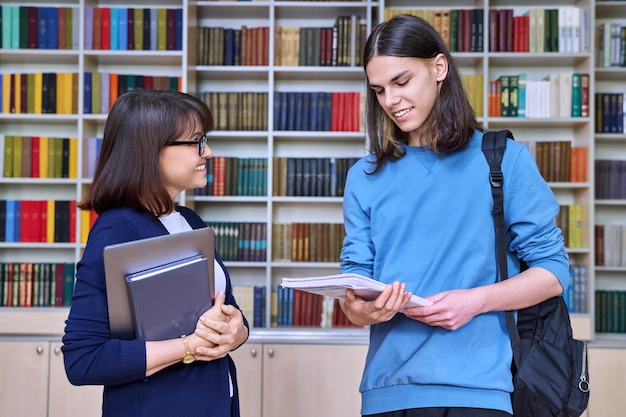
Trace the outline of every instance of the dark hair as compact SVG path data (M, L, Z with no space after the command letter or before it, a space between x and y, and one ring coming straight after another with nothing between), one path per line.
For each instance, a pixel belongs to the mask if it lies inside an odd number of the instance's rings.
M98 214L116 207L129 206L139 210L150 210L156 217L174 211L174 204L163 183L159 169L159 154L163 147L189 132L198 124L206 133L213 129L213 118L207 105L199 99L188 94L174 91L148 90L136 89L123 94L115 101L106 120L101 148L92 184L86 196L77 206L83 210L94 210Z
M378 25L370 35L365 46L363 58L364 69L374 56L389 56L431 59L442 53L448 61L448 73L442 84L433 108L423 125L424 132L431 141L428 145L435 153L451 152L465 147L478 124L464 89L455 61L441 36L428 22L421 18L405 14L394 15L390 20ZM400 130L381 108L374 91L368 88L366 103L366 124L370 150L376 156L374 173L381 169L386 160L398 160L406 153L402 143L408 143L408 135Z

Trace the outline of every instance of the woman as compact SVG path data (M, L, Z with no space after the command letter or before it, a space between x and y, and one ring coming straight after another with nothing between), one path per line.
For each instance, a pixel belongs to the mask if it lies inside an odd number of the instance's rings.
M506 328L504 311L521 309L562 293L568 284L568 259L561 232L553 222L560 207L525 147L509 139L503 162L506 227L509 253L509 271L520 271L520 259L529 264L529 269L497 284L497 266L488 165L481 151L482 133L466 96L454 60L440 36L424 19L400 14L377 26L366 42L363 62L368 84L366 119L371 152L349 170L344 198L345 240L341 255L342 273L358 273L388 284L377 299L367 302L349 291L341 307L355 325L370 325L370 344L360 389L362 393L362 415L402 417L502 417L511 415L511 348ZM412 293L432 301L432 305L401 310Z
M175 197L184 190L203 187L206 183L205 161L213 155L206 143L206 133L213 128L213 118L207 106L199 99L180 92L133 90L119 97L112 108L106 121L100 155L91 188L79 207L85 210L94 210L99 215L92 228L81 260L77 266L75 290L63 340L63 352L67 376L73 385L104 385L102 416L185 416L224 417L239 416L238 394L235 367L228 353L242 344L248 337L248 325L233 297L228 272L217 256L215 266L216 296L214 305L199 318L195 332L182 338L159 341L123 340L112 338L109 328L103 258L103 247L113 244L206 227L204 221L192 210L175 204Z

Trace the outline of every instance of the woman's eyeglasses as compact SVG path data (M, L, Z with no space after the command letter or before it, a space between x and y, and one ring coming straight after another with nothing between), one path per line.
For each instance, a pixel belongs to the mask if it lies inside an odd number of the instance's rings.
M198 151L200 156L202 156L204 152L207 142L208 138L207 133L205 133L197 140L193 140L177 141L170 143L164 146L190 145L194 145L194 144L198 146Z

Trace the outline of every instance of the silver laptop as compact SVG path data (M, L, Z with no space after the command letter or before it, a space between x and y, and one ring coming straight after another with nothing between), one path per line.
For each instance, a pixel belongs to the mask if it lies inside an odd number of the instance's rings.
M194 230L106 246L103 253L104 260L109 319L111 334L114 338L130 340L137 338L129 294L127 276L199 255L206 258L209 272L209 289L212 302L215 294L214 275L214 232L212 228L208 227Z

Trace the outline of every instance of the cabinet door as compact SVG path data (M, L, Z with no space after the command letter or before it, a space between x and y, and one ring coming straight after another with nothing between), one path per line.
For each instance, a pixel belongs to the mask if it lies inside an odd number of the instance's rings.
M61 344L58 342L50 342L50 374L49 397L49 404L48 417L97 417L102 415L102 394L103 388L100 386L74 386L70 384L66 377L61 350Z
M247 417L261 417L262 373L263 355L262 357L263 344L245 344L238 349L232 352L231 355L236 365L240 399L241 415Z
M47 416L48 360L49 341L1 341L0 349L0 416L18 416L41 417Z
M626 408L626 396L624 396L624 387L626 387L626 349L622 348L591 348L588 350L589 358L590 386L591 390L590 401L588 411L588 417L622 417Z
M264 348L263 395L263 417L289 417L293 416L304 417L356 417L360 415L360 399L359 386L367 349L365 345L266 344Z

